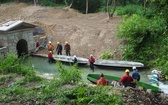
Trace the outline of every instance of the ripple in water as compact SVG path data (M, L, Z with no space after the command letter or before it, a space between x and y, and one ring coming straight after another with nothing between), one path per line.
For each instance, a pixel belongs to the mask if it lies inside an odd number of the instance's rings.
M164 93L168 95L168 84L165 84L161 82L159 82L159 87Z

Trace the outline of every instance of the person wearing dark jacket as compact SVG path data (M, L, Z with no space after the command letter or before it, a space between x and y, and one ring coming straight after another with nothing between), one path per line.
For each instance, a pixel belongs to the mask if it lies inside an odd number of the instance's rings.
M140 81L140 76L138 72L138 69L134 66L131 68L133 69L132 76L135 81Z
M70 52L71 48L67 41L65 43L64 49L66 53L67 56L71 56Z
M76 55L74 55L72 60L74 65L75 63L76 65L77 61Z
M62 55L62 46L59 41L58 43L57 41L57 45L56 52L57 50L57 55Z
M94 55L90 55L90 58L88 60L90 64L90 68L94 73L94 64L95 60L93 56Z

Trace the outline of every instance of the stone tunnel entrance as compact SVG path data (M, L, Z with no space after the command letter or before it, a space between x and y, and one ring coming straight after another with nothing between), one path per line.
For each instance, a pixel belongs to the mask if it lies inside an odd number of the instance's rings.
M25 55L29 54L28 53L28 45L26 40L22 39L20 40L19 40L16 47L17 51L18 57Z

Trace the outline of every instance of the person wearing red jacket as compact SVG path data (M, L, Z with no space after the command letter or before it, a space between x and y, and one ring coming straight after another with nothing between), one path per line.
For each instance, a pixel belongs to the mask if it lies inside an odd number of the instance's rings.
M51 63L53 62L53 58L52 51L49 51L48 58L48 62Z
M64 46L64 50L65 50L67 56L71 56L70 52L71 48L67 41L66 41Z
M90 68L94 73L94 64L95 60L93 56L94 55L90 55L90 58L88 60L90 64Z
M133 79L129 74L130 70L128 69L126 69L125 72L126 74L120 78L122 79L119 80L119 84L121 84L125 86L125 87L129 86L134 87L136 85L133 83Z
M101 85L105 86L103 85L108 85L108 80L104 78L104 74L102 72L99 79L97 82L97 86Z

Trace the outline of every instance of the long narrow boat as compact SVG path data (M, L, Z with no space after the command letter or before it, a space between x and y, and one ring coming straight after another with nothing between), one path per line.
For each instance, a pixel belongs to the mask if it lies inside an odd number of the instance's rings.
M143 68L144 66L144 64L139 62L127 61L113 60L96 60L94 64L96 66L102 67L100 66L105 67L114 67L129 68L133 68L131 67L136 66L138 68Z
M55 55L53 56L54 60L66 63L73 63L73 56L59 55ZM88 59L80 57L76 57L77 59L77 63L80 65L87 65L88 63Z
M160 92L160 89L158 87L150 85L146 83L142 82L137 82L137 88L140 88L144 90L150 89L154 92ZM88 73L87 78L91 83L96 84L98 79L99 79L100 75L101 74L89 74ZM114 81L118 82L120 78L115 76L105 75L104 76L109 82L109 84L113 83L113 81Z

